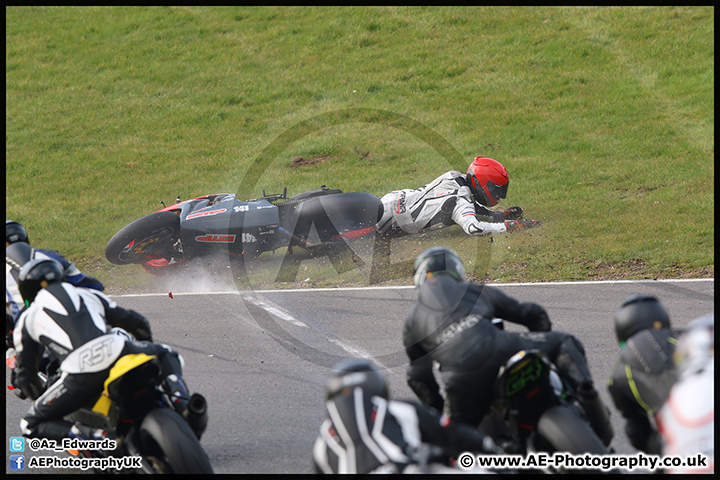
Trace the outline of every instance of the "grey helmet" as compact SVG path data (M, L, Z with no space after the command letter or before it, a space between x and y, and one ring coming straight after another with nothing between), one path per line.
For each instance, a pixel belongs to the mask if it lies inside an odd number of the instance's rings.
M451 249L444 247L433 247L421 253L414 262L413 278L415 286L418 288L424 283L426 279L440 273L446 273L450 275L458 281L465 281L465 269L457 253Z

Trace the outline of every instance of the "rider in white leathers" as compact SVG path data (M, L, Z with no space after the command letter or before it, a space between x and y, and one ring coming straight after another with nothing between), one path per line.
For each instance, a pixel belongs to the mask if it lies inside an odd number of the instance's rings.
M457 224L469 235L482 236L510 231L523 227L538 226L540 222L522 219L523 211L519 206L512 207L502 212L489 210L506 196L509 183L509 176L505 167L495 160L485 157L476 157L465 175L457 171L449 171L438 177L431 183L416 189L404 189L391 192L380 198L385 210L376 227L378 234L389 237L394 237L442 228Z
M666 469L666 473L714 473L714 314L709 314L691 322L686 332L680 336L675 356L678 366L678 381L672 388L666 402L656 416L656 421L665 441L664 454L689 458L696 458L698 453L707 456L706 465L697 464L694 468L688 465Z

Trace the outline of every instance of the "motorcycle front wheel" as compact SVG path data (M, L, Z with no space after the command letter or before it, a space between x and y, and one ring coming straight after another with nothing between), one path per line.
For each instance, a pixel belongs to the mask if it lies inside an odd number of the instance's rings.
M575 412L565 406L556 406L545 411L539 419L536 432L535 445L540 447L539 451L558 452L563 452L574 455L592 454L597 455L606 455L610 453L588 423ZM618 473L618 471L599 468L578 468L569 467L559 470L563 473L572 474L589 474Z
M179 237L180 225L180 220L178 215L172 212L164 211L150 214L131 223L116 233L107 243L105 251L106 258L113 264L122 265L141 263L153 258L171 258L175 252L173 246Z
M587 422L567 407L555 406L543 413L538 422L537 433L551 445L555 451L576 454L588 453L595 454L608 454L607 449Z
M152 457L155 466L164 473L180 474L185 473L214 473L207 454L203 449L195 434L184 419L177 412L165 409L155 409L148 413L143 420L140 430L140 452L143 457Z

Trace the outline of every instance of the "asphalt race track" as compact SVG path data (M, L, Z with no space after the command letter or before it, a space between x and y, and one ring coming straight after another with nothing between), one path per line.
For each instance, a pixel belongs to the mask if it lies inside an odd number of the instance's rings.
M385 368L393 397L413 397L404 380L406 357L401 348L401 324L413 301L415 292L412 288L359 288L345 289L186 293L111 296L120 306L137 310L150 318L156 341L167 344L182 353L186 363L185 378L191 389L205 395L209 403L209 425L202 442L217 473L307 473L311 471L311 449L324 413L324 382L331 366L339 359L350 356L372 357ZM657 295L668 309L674 326L683 326L693 319L714 310L714 279L703 280L594 282L501 285L503 291L520 300L542 303L550 313L554 329L573 333L584 344L593 375L607 405L611 407L615 434L613 445L617 453L634 453L625 437L623 423L608 398L605 383L618 352L612 324L612 314L622 300L635 292ZM29 404L6 389L6 438L19 435L19 421ZM6 473L19 473L9 469L9 452ZM42 454L25 451L27 457ZM6 385L10 379L7 367ZM33 473L52 473L47 470Z

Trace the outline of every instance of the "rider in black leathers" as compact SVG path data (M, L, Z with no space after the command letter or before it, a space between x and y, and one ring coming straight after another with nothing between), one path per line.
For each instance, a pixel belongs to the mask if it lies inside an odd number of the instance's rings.
M21 269L18 282L21 295L29 306L21 312L14 333L14 341L17 352L16 375L13 383L21 398L31 397L34 401L28 413L21 422L21 431L29 438L50 438L58 441L71 436L88 435L62 417L92 402L100 395L111 368L122 355L137 353L156 355L166 376L165 387L168 394L180 400L175 405L179 413L187 415L187 405L190 401L188 392L181 378L182 368L179 355L164 345L150 343L151 335L149 323L145 317L131 310L122 309L102 293L95 290L76 287L63 281L63 268L53 259L37 259L29 262ZM38 362L44 347L60 361L59 378L45 390L38 376ZM202 434L207 418L188 421L198 437ZM109 327L120 327L120 335ZM139 341L133 341L126 332L131 333ZM92 432L92 436L102 436L103 432Z
M551 324L546 310L539 304L518 302L494 287L465 283L463 264L454 251L443 247L434 247L420 254L415 263L415 284L418 289L418 300L404 321L403 340L410 363L407 372L408 384L423 402L441 411L453 421L458 421L477 426L487 412L493 399L493 386L499 369L519 350L539 349L544 352L576 391L598 436L608 445L613 435L607 411L594 386L581 343L568 333L550 331ZM517 333L499 329L490 322L496 317L526 326L533 332ZM437 366L444 386L440 388L433 373Z
M328 474L349 473L423 473L423 465L431 472L447 470L442 465L433 462L437 459L447 460L444 456L455 458L462 452L497 453L497 448L490 437L465 424L448 422L434 409L413 401L390 400L384 375L373 362L363 359L346 359L336 365L327 383L327 409L328 417L323 423L313 449L313 461L316 472ZM441 447L437 457L429 456L428 445Z
M663 441L654 420L655 416L665 402L673 385L677 378L676 368L673 357L677 343L678 332L671 329L669 316L665 308L657 298L647 295L633 295L624 301L614 315L616 335L621 348L619 357L612 369L608 382L608 390L616 407L626 421L625 431L633 447L643 452L658 455L662 454Z

